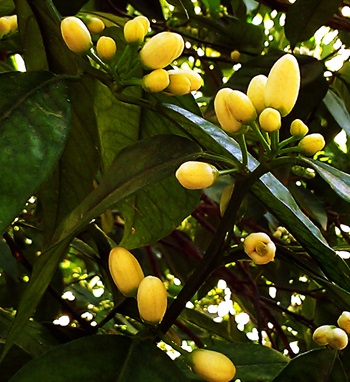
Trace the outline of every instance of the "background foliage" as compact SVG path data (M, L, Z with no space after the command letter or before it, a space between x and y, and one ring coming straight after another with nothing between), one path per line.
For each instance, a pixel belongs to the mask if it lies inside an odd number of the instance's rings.
M0 4L0 17L17 13L19 29L0 39L0 232L0 347L3 351L0 380L5 381L76 381L200 381L186 366L183 359L166 341L187 349L204 346L227 354L237 367L237 381L347 381L350 374L349 350L337 351L317 346L311 339L313 330L324 324L334 324L342 311L350 309L349 233L350 229L350 184L348 150L350 95L349 36L350 22L346 14L348 1L214 0L85 1L3 0ZM213 97L225 85L245 92L252 76L266 74L284 51L294 51L301 70L301 89L295 108L282 122L281 139L288 138L290 121L300 117L313 132L320 132L326 138L326 148L312 159L290 156L279 168L259 163L261 155L256 137L248 134L249 163L247 176L223 176L213 187L202 192L183 189L173 174L183 161L211 156L220 170L242 161L239 145L218 127L213 110ZM197 94L180 97L146 93L135 85L116 93L107 74L86 57L71 53L62 40L59 27L61 17L74 14L100 16L108 27L102 33L117 40L117 58L124 52L123 24L140 13L152 20L150 35L167 29L181 34L187 43L183 54L173 65L197 70L203 78L203 86ZM123 297L113 283L108 270L108 253L117 243L133 251L146 273L161 277L168 289L169 307L161 325L154 331L141 322L134 299ZM267 232L278 246L275 262L256 267L243 252L242 238L254 231ZM235 191L223 218L220 213L219 200L225 185L235 182ZM233 61L231 52L237 50L241 54Z

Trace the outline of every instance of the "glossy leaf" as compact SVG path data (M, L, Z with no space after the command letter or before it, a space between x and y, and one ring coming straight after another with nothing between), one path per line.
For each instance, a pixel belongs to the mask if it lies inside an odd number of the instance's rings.
M0 178L7 180L0 183L0 232L2 232L22 210L27 200L50 174L62 152L70 126L70 104L67 93L66 83L48 72L18 73L1 74L2 91L0 98L0 139L3 148L0 152Z
M341 128L344 129L347 135L350 136L350 115L345 105L343 100L336 94L333 91L329 90L325 96L323 101L330 113L336 121Z
M8 15L14 12L15 8L15 6L13 0L2 0L0 6L0 16L3 16Z
M348 202L350 202L350 175L341 171L334 167L329 165L326 163L307 158L303 158L303 162L305 163L316 171L330 186L338 195Z
M273 381L274 382L290 382L307 380L309 382L347 382L348 379L345 373L341 362L337 356L337 352L327 349L317 349L302 354L291 360L289 363Z
M113 381L118 382L145 381L162 382L166 381L171 382L187 381L186 377L170 358L154 344L149 341L142 341L119 335L98 335L84 338L59 346L30 362L13 377L10 382L32 381L45 382L50 375L50 382L63 382L69 380L80 382L93 382L97 381L106 382Z
M340 258L328 244L317 227L305 216L298 206L288 190L277 178L270 173L266 173L252 186L252 191L286 227L315 260L323 271L325 275L349 292L350 290L350 275L349 268L345 262ZM230 157L232 160L241 161L241 154L237 143L219 128L202 118L176 106L167 104L169 105L163 105L163 111L174 121L178 124L199 143L211 152L224 155ZM251 172L258 166L258 162L251 156L249 156L248 167Z
M287 37L293 47L298 43L306 40L313 36L317 29L326 23L334 14L338 12L338 8L340 7L342 2L339 0L330 1L326 0L298 0L288 8L285 27L286 38Z

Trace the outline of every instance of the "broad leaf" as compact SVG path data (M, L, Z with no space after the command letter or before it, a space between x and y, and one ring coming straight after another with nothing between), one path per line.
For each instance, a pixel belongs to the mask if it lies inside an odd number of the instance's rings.
M336 121L341 128L344 129L347 135L350 136L350 115L342 99L332 91L329 89L323 101L327 108L330 113Z
M65 82L47 72L21 73L0 74L2 89L0 100L0 139L2 147L0 154L0 220L0 232L3 232L12 221L22 210L27 200L37 189L52 171L63 149L69 129L71 113L70 104L67 93L67 88Z
M111 382L149 381L158 382L184 382L188 380L182 372L170 358L154 344L149 341L142 341L119 335L97 335L83 338L55 348L30 362L13 377L9 382L33 381L42 382L47 381L49 376L50 382L64 382L68 380L79 382Z
M341 362L337 356L337 352L327 349L317 349L302 354L291 360L289 363L273 381L274 382L291 382L297 381L320 382L347 382L348 379L345 373Z
M10 14L14 12L15 8L15 6L13 0L2 0L0 6L0 16L10 15Z
M298 0L293 4L291 5L287 12L285 28L286 37L287 37L293 48L298 43L306 40L313 36L317 29L326 23L338 10L342 3L340 0L335 0L331 1L327 0Z
M338 195L348 202L350 202L350 175L341 171L336 168L329 165L323 162L307 158L303 158L302 161L315 170L330 186Z

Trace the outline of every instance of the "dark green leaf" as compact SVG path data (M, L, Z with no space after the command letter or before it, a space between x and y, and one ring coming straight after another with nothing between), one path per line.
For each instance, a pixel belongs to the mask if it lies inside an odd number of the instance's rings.
M0 187L0 232L3 232L12 221L22 210L27 200L37 189L52 171L64 147L70 124L70 104L67 94L67 88L64 82L57 77L45 72L37 72L33 73L15 73L1 74L2 93L0 99L0 139L2 146L0 153L0 176L1 180Z
M298 43L306 40L313 36L317 29L326 23L338 10L342 3L340 0L335 0L331 1L327 0L298 0L288 8L285 27L286 38L287 37L293 48Z
M89 1L87 0L75 0L69 1L53 0L53 2L58 11L60 12L62 16L67 16L74 15L79 12L79 11L82 7L84 5Z
M347 382L348 380L341 363L337 356L337 352L327 349L316 349L302 354L291 360L289 363L273 381L274 382L293 382L297 381L320 382Z
M69 380L77 382L108 382L112 381L119 382L142 381L165 382L186 382L187 378L169 357L154 344L149 341L139 341L128 337L113 335L99 335L83 338L57 347L30 362L13 377L10 382L32 381L41 382L48 381L48 375L50 382L65 382Z
M15 8L15 6L13 0L2 0L0 6L0 16L10 15L10 14L14 12Z
M236 343L238 342L227 345L216 346L213 350L221 351L231 359L237 368L237 372L235 378L239 379L245 382L265 381L264 382L272 381L275 376L288 364L289 359L273 349L263 346L251 343ZM302 381L302 379L298 379L297 380Z
M316 171L330 186L338 195L348 202L350 202L350 175L331 166L323 162L307 158L303 158L303 162L305 163Z
M344 129L347 135L350 136L350 115L345 105L343 100L332 91L329 89L323 101L330 113L336 121L341 128Z
M39 26L27 1L28 0L18 0L16 3L16 11L18 15L18 21L19 31L23 52L23 57L25 62L26 70L31 71L48 70L48 66L46 58L45 49L40 31Z
M1 269L10 276L13 280L17 281L18 279L18 271L17 262L10 249L6 242L0 239L0 269Z

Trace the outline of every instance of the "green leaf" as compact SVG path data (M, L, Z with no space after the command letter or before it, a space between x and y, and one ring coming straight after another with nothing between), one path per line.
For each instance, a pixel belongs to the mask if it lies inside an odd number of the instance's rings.
M317 263L325 274L331 280L347 291L350 292L350 271L347 265L335 252L328 244L318 228L302 212L286 187L274 176L270 173L266 173L252 186L252 191L267 207L287 228ZM241 161L241 153L238 144L218 127L198 116L186 110L174 105L164 104L161 110L169 117L173 123L177 124L208 151L223 155L235 161ZM258 166L258 163L253 157L249 155L248 167L251 172Z
M277 351L268 347L250 343L239 343L235 342L235 343L225 345L215 346L214 350L222 352L230 358L236 366L237 371L235 378L239 379L245 382L265 381L264 382L272 381L275 376L288 364L289 359ZM304 379L296 379L301 381Z
M350 175L336 168L331 166L326 163L307 158L303 158L302 161L315 170L330 186L338 195L348 202L350 202Z
M189 380L170 358L154 344L149 341L142 341L119 335L97 335L80 339L57 347L30 362L13 377L10 382L32 381L43 382L49 377L50 382L64 382L68 379L77 382L111 382L149 381L158 382L184 382Z
M47 72L23 73L5 73L0 75L2 90L0 98L0 140L2 148L0 152L0 218L0 232L3 232L24 207L25 203L52 171L63 149L69 129L71 116L70 109L70 104L67 94L67 88L65 82Z
M330 113L341 128L344 129L347 135L350 136L350 115L345 105L343 100L332 91L329 89L323 101L327 108Z
M347 382L348 379L345 373L341 362L337 356L337 352L327 349L317 349L302 354L292 359L289 363L273 381L274 382L291 382L297 381L320 382Z
M0 269L1 269L10 276L13 280L18 281L18 272L17 261L15 257L13 256L11 251L7 243L4 241L0 239Z
M14 0L2 0L0 6L0 17L2 16L9 15L15 11L15 5L13 1Z
M288 39L293 47L298 43L306 40L312 37L318 28L327 23L327 22L338 10L342 3L340 0L328 1L330 0L298 0L290 6L287 12L286 18L285 31L287 39Z

